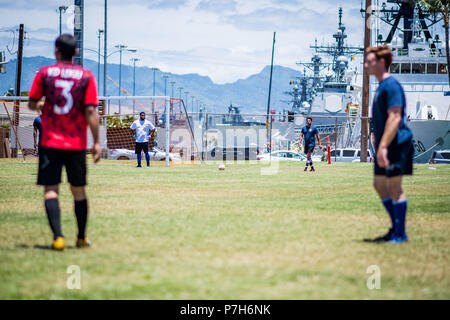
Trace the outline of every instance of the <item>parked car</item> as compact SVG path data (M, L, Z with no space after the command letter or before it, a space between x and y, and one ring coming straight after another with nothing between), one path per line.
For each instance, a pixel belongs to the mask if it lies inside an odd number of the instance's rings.
M331 157L331 161L335 161L340 162L360 162L360 149L352 148L337 148L339 149L334 149L330 151ZM367 162L371 162L373 161L373 157L371 152L369 148L367 156L368 156Z
M292 151L286 150L282 150L278 151L275 151L271 153L271 155L268 153L261 154L257 156L257 160L265 161L269 161L270 159L274 160L283 161L306 161L306 156L303 154Z
M111 149L108 156L108 159L119 160L133 160L137 158L134 150L126 149ZM155 147L148 151L150 156L151 161L165 161L166 152L158 148ZM169 161L180 161L182 160L179 154L173 153L169 153Z
M430 164L450 164L450 149L446 149L448 150L437 150L433 151L432 155L429 161Z

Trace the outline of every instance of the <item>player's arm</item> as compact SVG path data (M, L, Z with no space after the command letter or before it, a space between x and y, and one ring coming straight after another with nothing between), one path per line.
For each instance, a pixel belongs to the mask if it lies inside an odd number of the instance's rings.
M99 117L95 107L91 105L86 107L85 112L86 118L93 137L94 142L93 153L93 158L95 164L99 161L100 157L101 150L99 140Z
M37 142L37 128L35 125L33 129L33 135L34 147L36 150Z
M29 93L29 97L28 108L31 110L36 111L40 110L42 111L43 106L43 102L39 102L44 95L44 91L42 83L42 79L40 73L41 72L37 72L34 79Z
M300 148L301 148L301 144L303 139L303 134L304 133L300 132L299 139L299 145L298 143L299 147Z
M398 106L388 108L388 117L386 122L384 131L378 147L377 154L377 160L381 167L386 167L389 165L389 161L387 157L388 152L387 149L395 137L397 133L399 127L402 120L402 107Z
M319 145L320 150L321 148L322 147L319 133L316 133L316 137L318 141Z

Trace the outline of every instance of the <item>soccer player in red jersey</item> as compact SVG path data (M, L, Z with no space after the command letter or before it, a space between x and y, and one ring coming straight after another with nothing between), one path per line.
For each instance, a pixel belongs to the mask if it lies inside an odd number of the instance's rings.
M85 190L87 169L86 168L87 130L88 125L94 138L93 155L94 164L99 161L101 149L99 142L99 120L96 108L98 104L97 90L95 78L91 72L79 66L72 63L72 59L78 52L76 45L76 40L71 34L63 34L55 40L55 55L57 63L40 69L34 79L29 95L29 108L36 111L41 110L42 132L42 137L40 142L39 165L37 184L44 186L44 198L47 217L54 236L52 248L56 250L64 250L65 243L61 228L60 211L58 200L59 187L63 166L65 166L70 187L74 200L74 208L78 226L78 234L76 244L78 248L87 247L90 243L86 236L86 229L88 213L88 204ZM39 102L45 95L45 103Z

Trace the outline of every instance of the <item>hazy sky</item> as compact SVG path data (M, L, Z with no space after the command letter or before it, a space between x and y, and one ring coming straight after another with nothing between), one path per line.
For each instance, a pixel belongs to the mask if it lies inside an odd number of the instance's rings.
M325 0L317 1L295 0L125 0L108 0L108 48L114 52L114 45L121 43L138 49L137 54L125 53L122 62L129 65L131 56L142 59L137 65L155 66L164 71L176 73L197 73L211 77L214 82L221 83L231 82L258 72L266 65L270 64L273 31L277 32L274 64L297 68L295 63L300 60L306 61L310 59L312 51L309 47L316 37L320 43L333 41L332 35L337 27L339 6L343 7L343 19L347 29L349 44L362 45L363 37L363 20L360 13L361 0ZM6 46L12 48L14 39L12 31L18 28L19 23L24 23L27 34L24 51L25 56L41 55L49 57L53 57L53 41L58 34L59 22L57 8L61 5L71 5L74 1L60 0L27 1L23 0L0 0L0 51L7 51L7 59L15 57L8 54ZM85 48L97 50L98 46L97 29L103 28L104 0L85 0ZM69 28L71 15L66 13L63 17L63 32L73 32ZM84 57L96 60L98 55L87 50ZM109 58L109 62L119 63L119 54L114 54ZM16 42L13 49L18 48Z

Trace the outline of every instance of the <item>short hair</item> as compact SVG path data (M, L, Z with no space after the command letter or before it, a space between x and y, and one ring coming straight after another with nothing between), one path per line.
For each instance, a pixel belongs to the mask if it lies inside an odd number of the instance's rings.
M312 117L308 116L306 119L306 120L310 119L312 122Z
M140 115L143 115L141 114L145 115L145 112L140 112Z
M64 34L60 36L55 40L55 46L61 54L63 60L72 60L72 59L76 52L77 45L77 41L75 37L73 35L69 34Z
M388 46L384 45L379 45L381 46L373 47L368 47L366 50L366 54L373 53L374 53L377 59L377 60L384 59L386 69L390 69L389 68L393 60L392 51Z

